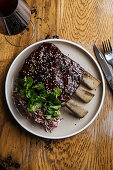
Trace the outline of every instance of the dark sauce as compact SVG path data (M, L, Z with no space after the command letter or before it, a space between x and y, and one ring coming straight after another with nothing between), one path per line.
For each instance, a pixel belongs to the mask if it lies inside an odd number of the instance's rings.
M62 93L59 99L62 102L64 102L71 98L71 97L76 90L79 86L82 79L82 77L85 71L84 70L80 65L72 60L61 52L54 44L50 43L43 43L33 52L30 55L25 61L25 62L19 74L20 79L21 78L24 78L25 76L29 76L33 78L35 84L40 83L44 83L47 90L51 91L56 87L58 87L62 89ZM32 73L31 68L34 68L34 70Z

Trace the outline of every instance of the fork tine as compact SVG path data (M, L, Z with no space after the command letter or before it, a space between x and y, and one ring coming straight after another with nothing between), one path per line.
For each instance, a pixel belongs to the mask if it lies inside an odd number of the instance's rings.
M106 41L104 41L105 49L107 54L107 48Z
M106 41L107 51L109 54L110 50L111 52L110 47L107 40Z
M109 64L112 66L113 66L113 53L111 45L109 38L108 40L102 41L103 48L104 52L104 56L106 60L108 63Z
M105 41L104 41L105 53L108 53L109 52L107 40Z
M104 53L108 53L108 51L107 46L105 40L103 44L104 44Z
M104 55L106 51L105 48L103 40L102 42L104 53Z
M112 49L111 44L109 40L110 39L108 39L110 50L112 53Z

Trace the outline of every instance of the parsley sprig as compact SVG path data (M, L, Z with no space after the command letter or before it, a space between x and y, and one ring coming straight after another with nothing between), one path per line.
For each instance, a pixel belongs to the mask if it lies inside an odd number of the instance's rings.
M58 98L58 96L60 96L62 92L62 90L60 88L56 87L52 92L46 91L44 84L41 84L33 85L33 79L30 77L26 77L23 79L19 79L18 86L18 90L22 98L26 100L27 102L27 110L30 111L38 111L38 109L42 109L44 111L44 115L46 119L53 119L58 117L60 113L61 103Z

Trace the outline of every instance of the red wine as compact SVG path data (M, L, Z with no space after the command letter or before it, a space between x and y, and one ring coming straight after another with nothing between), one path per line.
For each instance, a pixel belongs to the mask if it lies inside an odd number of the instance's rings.
M15 35L20 33L21 32L26 28L30 21L31 12L26 2L24 1L26 0L0 0L0 33L7 35Z
M18 4L18 0L0 0L0 17L5 17L13 13L16 8Z

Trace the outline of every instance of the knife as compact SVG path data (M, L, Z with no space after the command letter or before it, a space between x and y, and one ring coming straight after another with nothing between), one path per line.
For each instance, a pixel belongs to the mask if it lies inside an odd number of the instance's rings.
M111 72L105 60L104 59L103 55L102 54L98 49L95 44L93 47L93 48L95 55L102 69L107 80L109 85L110 85L110 86L113 91L113 77Z

